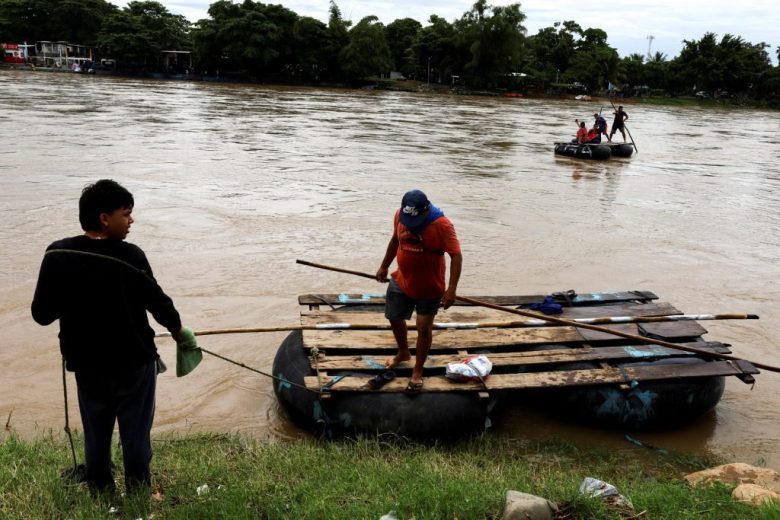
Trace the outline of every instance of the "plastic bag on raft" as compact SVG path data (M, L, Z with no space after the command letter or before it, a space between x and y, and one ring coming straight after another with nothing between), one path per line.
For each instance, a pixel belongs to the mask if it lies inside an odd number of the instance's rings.
M479 381L485 379L490 373L492 369L492 362L484 355L465 357L461 362L447 364L445 375L448 379L464 382L471 381Z

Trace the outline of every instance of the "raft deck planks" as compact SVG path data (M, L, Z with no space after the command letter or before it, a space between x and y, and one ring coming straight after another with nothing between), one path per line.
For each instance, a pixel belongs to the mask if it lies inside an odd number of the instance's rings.
M647 366L616 368L612 367L582 370L541 372L513 374L492 374L483 382L472 382L460 383L451 381L444 376L426 376L424 392L482 391L561 387L609 384L629 384L634 381L641 382L701 377L722 376L735 376L758 373L758 370L749 363L741 361L714 361L691 365L679 365ZM333 378L327 375L309 376L305 378L306 387L315 390L323 389L329 392L403 392L408 381L404 378L397 378L378 390L371 390L367 384L369 377L347 376L333 382Z
M531 345L590 342L627 341L622 338L604 333L568 326L509 329L500 328L492 329L458 329L434 330L432 351L488 348L497 350L516 349ZM356 330L304 330L303 335L303 346L308 349L316 348L320 350L395 350L397 346L391 332L387 330L374 331ZM701 328L701 334L691 334L691 329L688 325L695 322L675 322L678 327L667 330L664 338L668 340L696 337L707 331ZM608 325L608 328L636 335L641 334L638 324ZM410 330L408 334L410 346L415 344L417 331Z
M578 349L566 348L542 351L522 352L506 352L492 353L488 355L494 367L502 367L596 361L633 359L633 360L656 359L670 357L690 357L696 355L688 352L655 345L632 345L594 348L586 347ZM384 370L384 361L386 357L367 355L334 355L320 354L319 359L311 361L312 368L318 368L322 371L335 370ZM445 368L447 364L458 362L463 359L464 354L441 354L439 355L429 355L426 362L426 368ZM680 344L715 354L730 354L731 350L723 343L703 343L694 342ZM412 369L412 361L400 363L396 370Z
M485 385L455 383L439 375L426 375L425 391L477 391L588 385L734 375L749 383L757 369L745 361L710 361L702 359L690 364L692 354L654 345L625 345L629 340L605 333L571 326L552 325L532 328L498 328L434 330L432 348L426 364L426 371L441 371L448 363L460 360L466 355L482 349L493 350L488 356L497 367L543 366L578 361L599 362L601 369L563 370L491 375ZM306 386L316 390L358 392L372 391L366 383L372 371L383 370L384 359L397 349L390 330L303 330L304 349L317 349L319 356L310 362L319 375L306 378ZM667 316L683 314L669 303L653 301L658 297L650 291L627 291L577 295L569 299L563 313L554 316L570 319L609 316ZM383 313L384 295L343 294L300 295L299 303L318 310L301 311L301 324L305 326L334 323L348 323L370 325L388 325ZM728 346L715 342L704 342L699 337L708 331L695 321L615 324L605 327L615 330L677 342L713 353L730 353ZM439 313L436 318L437 323L511 322L522 321L524 317L486 308L461 305ZM686 363L615 368L608 363L630 359L679 358L686 358ZM544 296L497 296L478 299L514 307L540 301ZM327 372L342 370L365 371L365 376L347 376L328 386L333 379ZM381 391L402 391L405 387L405 377L385 385ZM340 305L342 310L320 311L318 306L324 303ZM530 352L523 351L538 345L546 345L549 350ZM409 330L409 341L413 351L416 338L415 330ZM412 364L408 362L397 367L399 371L408 372ZM357 304L362 305L359 311L346 310ZM563 303L566 299L559 295L555 298Z

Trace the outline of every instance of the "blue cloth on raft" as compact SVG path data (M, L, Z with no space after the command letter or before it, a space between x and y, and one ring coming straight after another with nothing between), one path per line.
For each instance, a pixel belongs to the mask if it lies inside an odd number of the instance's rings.
M556 302L552 296L545 296L542 302L535 303L530 305L529 310L540 311L545 314L549 315L554 314L558 314L562 313L562 306Z

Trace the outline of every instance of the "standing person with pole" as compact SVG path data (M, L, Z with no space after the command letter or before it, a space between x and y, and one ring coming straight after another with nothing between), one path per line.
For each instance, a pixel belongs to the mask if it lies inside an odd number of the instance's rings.
M34 320L43 326L59 320L60 348L67 370L75 372L79 404L84 434L87 484L92 492L115 492L111 455L111 440L115 423L118 422L123 454L125 483L128 491L148 489L151 484L150 462L152 457L151 432L155 406L156 378L161 365L154 341L154 332L148 322L147 311L170 332L177 343L177 358L184 353L191 363L188 369L182 370L177 360L177 375L183 375L194 368L201 356L192 332L181 324L180 317L172 301L157 284L145 255L140 248L124 241L130 230L134 200L130 192L114 181L103 179L84 188L79 201L79 219L85 234L56 241L48 247L42 262L31 310Z
M376 280L389 283L386 295L385 317L389 320L398 348L397 354L386 362L386 368L391 369L411 358L408 342L406 322L416 309L417 339L413 372L405 391L408 395L417 395L423 388L423 368L432 343L433 322L440 303L445 310L455 302L457 286L462 268L462 256L459 242L453 225L440 209L433 205L421 190L412 190L403 195L401 207L394 215L393 232L380 266L376 273ZM450 258L450 271L449 282L445 289L445 252ZM388 268L397 257L398 268L388 280Z
M625 122L629 117L627 113L623 109L623 105L617 107L617 109L614 113L615 117L613 122L612 129L610 133L608 138L610 142L613 135L619 130L623 138L624 144L626 141Z

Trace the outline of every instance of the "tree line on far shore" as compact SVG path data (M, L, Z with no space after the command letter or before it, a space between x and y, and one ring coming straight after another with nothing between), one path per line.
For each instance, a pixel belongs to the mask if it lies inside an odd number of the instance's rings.
M576 88L583 93L604 91L610 83L625 94L690 95L699 90L719 96L776 102L780 99L780 67L772 65L766 43L751 43L736 35L707 33L699 40L684 40L681 54L671 59L659 52L652 56L633 54L622 58L607 42L607 32L597 28L584 29L574 21L561 21L528 36L523 24L526 18L518 3L498 7L479 0L454 23L432 14L425 25L408 17L385 25L372 15L353 23L344 19L335 0L330 1L328 23L296 13L282 6L245 0L241 3L219 0L209 5L208 17L193 24L156 1L133 1L121 10L105 0L0 0L0 42L65 41L93 46L100 57L115 59L120 68L136 69L158 67L162 50L192 50L195 72L238 79L309 83L357 83L398 71L407 79L479 89L540 90ZM775 50L780 60L780 47Z

